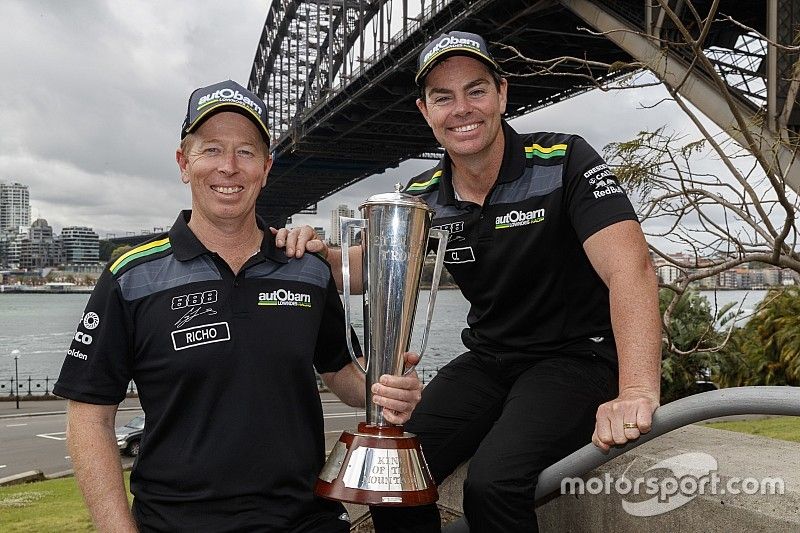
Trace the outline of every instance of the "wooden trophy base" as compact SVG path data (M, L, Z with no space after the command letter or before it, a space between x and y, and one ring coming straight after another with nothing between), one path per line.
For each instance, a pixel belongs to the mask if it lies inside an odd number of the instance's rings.
M344 432L334 447L316 483L315 493L323 498L365 505L392 506L413 506L430 504L438 501L438 493L415 435L404 432L401 426L373 426L361 422L356 433Z

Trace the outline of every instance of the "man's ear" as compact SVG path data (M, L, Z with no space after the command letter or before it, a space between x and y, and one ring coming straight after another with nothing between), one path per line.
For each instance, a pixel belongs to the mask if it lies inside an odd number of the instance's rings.
M176 150L175 158L180 170L181 180L184 183L189 183L188 164L188 160L182 150L180 148Z
M425 100L422 98L418 98L416 101L416 105L419 110L430 127L431 126L428 114L428 112Z
M266 186L267 181L269 172L273 163L273 158L270 156L268 156L265 161L264 168L264 176L262 182L262 188Z
M500 114L502 115L506 112L507 98L508 82L506 78L501 78L500 85L498 92L499 92L500 106L501 107Z

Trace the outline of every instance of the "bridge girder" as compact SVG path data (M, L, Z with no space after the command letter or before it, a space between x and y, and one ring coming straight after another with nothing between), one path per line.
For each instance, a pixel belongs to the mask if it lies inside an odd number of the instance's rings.
M259 200L258 212L276 222L361 179L418 156L434 157L441 152L414 104L418 92L412 83L417 54L432 36L455 29L478 32L494 44L506 72L521 73L527 66L498 45L512 45L528 58L547 59L556 56L576 56L611 64L654 56L656 50L635 41L630 32L596 36L578 29L587 24L596 30L625 28L670 39L676 30L654 0L399 0L319 0L312 2L272 0L249 81L250 88L265 97L274 134L274 163L269 182ZM734 92L739 106L753 116L767 108L779 130L798 126L798 109L792 106L798 86L785 80L797 56L769 54L763 40L731 24L715 23L708 41L713 47L712 59ZM557 72L568 76L511 76L507 117L516 117L591 89L592 84L576 82L574 65L565 65ZM774 14L768 20L766 3L743 0L720 0L721 10L737 13L737 19L766 35L769 20L775 25L770 35L787 44L798 23L798 0L766 0ZM691 84L702 88L703 98L686 96L708 114L705 104L714 100L701 80ZM669 50L670 66L687 62L678 51ZM609 74L598 67L590 73L599 79ZM694 0L701 11L711 0ZM773 89L767 88L764 79L774 80ZM671 0L676 8L684 2Z
M676 90L743 147L748 147L749 143L742 131L748 130L757 143L757 149L767 157L771 167L780 169L788 185L796 191L800 190L800 162L795 151L780 140L781 133L775 130L777 110L768 111L770 119L766 121L761 117L763 109L756 104L772 95L771 100L777 100L779 85L777 73L766 79L765 93L739 89L740 97L729 103L718 85L696 64L678 54L665 53L665 49L655 41L640 33L640 29L589 0L560 0L563 5L578 15L599 32L608 32L607 36L633 57L644 64L669 86ZM652 26L646 26L645 30L657 37L664 29L664 11L659 9L657 18ZM756 78L758 73L753 69L745 67L736 70L745 77ZM730 74L730 65L717 60L716 64L723 74ZM746 123L744 128L738 123L731 106L744 116ZM776 10L769 10L767 24L778 22ZM770 0L771 4L778 5L778 0ZM681 2L674 1L677 7Z

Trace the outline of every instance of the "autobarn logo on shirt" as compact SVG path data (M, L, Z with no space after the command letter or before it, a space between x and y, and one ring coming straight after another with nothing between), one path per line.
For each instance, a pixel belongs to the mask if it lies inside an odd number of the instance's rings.
M281 288L270 292L260 292L258 298L258 306L288 306L309 308L312 306L310 294L296 292L286 289Z
M544 221L545 217L545 209L540 209L527 211L513 210L503 215L496 217L495 226L495 230L525 226L538 223Z
M605 163L594 166L584 173L584 177L594 189L592 192L593 196L598 199L613 194L624 194L623 190L618 184L612 170Z

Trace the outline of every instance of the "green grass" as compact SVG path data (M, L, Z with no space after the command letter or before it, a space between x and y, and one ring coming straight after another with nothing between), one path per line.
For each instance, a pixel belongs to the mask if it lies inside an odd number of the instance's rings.
M766 419L708 423L707 427L757 435L776 439L796 442L800 442L800 417L775 417Z
M20 485L0 487L0 529L4 533L55 532L88 532L94 530L74 477L57 479ZM129 473L125 472L126 489L129 482Z

